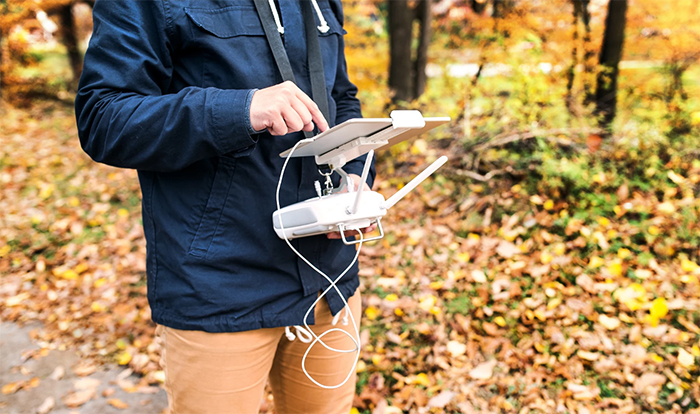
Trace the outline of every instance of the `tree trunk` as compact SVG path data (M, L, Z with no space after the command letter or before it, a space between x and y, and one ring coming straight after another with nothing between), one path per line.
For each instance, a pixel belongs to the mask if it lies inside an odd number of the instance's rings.
M2 44L3 40L2 30L0 30L0 106L2 101L3 93L4 80L3 71L3 60L4 48Z
M487 1L483 1L471 0L471 4L470 5L473 11L477 14L482 14L486 8L487 4Z
M573 0L573 37L571 58L571 62L567 72L567 79L566 96L565 98L568 111L573 114L573 86L575 79L575 70L578 63L578 41L579 37L578 30L579 32L580 9L580 2L576 0Z
M82 70L83 61L81 53L78 46L78 41L76 35L76 28L73 16L72 3L61 7L59 11L61 37L67 50L73 77L71 84L71 89L76 89Z
M606 19L604 36L600 56L600 62L602 69L597 78L596 103L596 113L600 118L600 126L609 133L610 127L615 116L616 108L617 81L624 40L624 33L626 20L627 0L610 0Z
M388 19L390 43L390 53L389 86L394 92L393 101L410 101L413 97L413 90L412 86L413 68L411 54L413 11L409 6L408 1L400 0L388 0Z
M417 7L417 16L420 23L420 27L419 42L416 55L415 66L415 75L414 92L413 97L416 98L422 95L425 91L427 80L426 68L428 59L428 49L431 37L431 20L432 14L431 10L432 0L421 0Z
M584 27L583 46L584 54L583 60L584 66L583 75L584 103L587 105L591 104L594 100L594 87L593 76L595 69L595 54L591 44L590 12L588 7L591 0L581 0L581 17Z

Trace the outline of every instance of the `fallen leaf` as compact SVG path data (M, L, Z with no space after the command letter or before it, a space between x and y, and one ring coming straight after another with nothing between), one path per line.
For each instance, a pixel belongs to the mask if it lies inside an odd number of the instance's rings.
M490 361L482 363L470 371L469 370L469 375L472 379L479 380L483 380L491 378L493 374L493 370L497 363L495 359Z
M507 259L511 258L517 254L521 253L520 249L512 243L504 240L499 245L495 251L502 257Z
M86 361L81 361L77 366L73 368L73 372L78 376L87 376L95 372L97 367L93 363Z
M599 316L598 322L605 327L605 328L609 330L613 330L617 329L620 325L621 323L619 319L615 317L609 317L603 314Z
M447 344L447 349L450 354L454 357L460 356L465 354L467 347L466 345L460 342L456 341L449 341Z
M112 398L107 401L107 402L114 407L120 409L125 409L129 407L130 406L126 403L120 400L115 398Z
M678 361L681 366L685 368L690 368L695 365L695 357L690 353L689 353L682 348L680 348L679 351L678 357Z
M451 391L444 391L439 394L429 399L427 406L428 409L433 408L438 408L442 409L448 404L450 403L456 394Z
M52 397L47 397L40 406L36 409L36 413L39 414L46 414L50 412L55 406L55 399Z
M49 378L54 380L57 381L63 378L65 374L65 368L62 366L57 366L53 371L49 377Z
M86 377L78 380L74 382L74 388L77 390L95 390L101 384L100 380L93 378Z
M63 398L63 401L66 406L70 408L75 408L80 406L84 404L91 399L92 399L96 392L92 389L87 390L77 391L69 394Z
M667 380L665 376L657 373L648 372L644 374L640 377L634 382L633 387L634 391L638 394L650 395L655 396L660 390L662 385L666 383Z

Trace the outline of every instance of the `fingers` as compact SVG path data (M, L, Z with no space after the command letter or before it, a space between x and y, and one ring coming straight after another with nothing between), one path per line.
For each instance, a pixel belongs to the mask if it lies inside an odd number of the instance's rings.
M367 234L371 233L377 229L377 225L378 224L374 223L369 226L360 230L363 234ZM328 233L327 236L328 239L341 239L341 234L338 232L334 232L332 233ZM353 230L354 233L357 230Z
M282 135L299 131L312 131L315 123L321 132L328 129L328 123L316 104L292 82L288 81L278 85L256 91L251 102L250 113L250 120L252 128L257 131L267 129L273 135Z
M328 124L325 118L320 110L314 101L307 95L297 87L295 85L296 91L296 96L305 106L309 111L311 115L314 122L321 132L322 132L328 129Z

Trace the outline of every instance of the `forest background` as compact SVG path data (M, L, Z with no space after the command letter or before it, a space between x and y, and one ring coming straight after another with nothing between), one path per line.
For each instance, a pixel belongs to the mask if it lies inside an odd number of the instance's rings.
M425 115L453 117L450 126L379 156L377 189L388 196L430 161L447 153L450 163L387 216L385 239L363 248L361 277L363 294L362 351L354 410L361 413L446 412L592 413L597 412L700 412L700 201L700 0L516 0L352 1L345 1L347 57L351 79L359 86L365 116L383 117L394 107L420 109ZM145 294L145 246L140 217L140 193L135 172L94 164L80 149L71 106L91 28L90 2L59 0L0 0L0 211L0 317L5 321L42 323L31 335L43 350L26 357L37 358L56 349L77 350L87 361L77 369L112 363L130 367L143 387L159 386L163 378ZM30 377L2 386L4 396L25 392L43 379ZM64 397L56 405L79 407L84 401Z

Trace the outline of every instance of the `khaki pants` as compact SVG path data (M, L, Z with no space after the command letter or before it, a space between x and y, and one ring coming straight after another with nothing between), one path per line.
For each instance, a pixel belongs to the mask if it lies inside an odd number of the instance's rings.
M301 366L302 357L309 345L298 340L290 341L286 338L284 327L232 333L208 333L200 331L182 331L158 325L157 333L162 345L162 364L166 377L165 388L167 392L171 414L210 414L257 413L261 404L266 382L269 377L274 399L276 414L298 413L347 414L351 411L356 379L355 373L341 388L330 390L320 388L309 380L303 372ZM341 383L347 376L353 364L356 353L340 353L329 351L317 342L306 359L306 371L319 383L331 386ZM339 321L334 327L327 303L324 298L317 304L315 312L316 324L310 327L318 335L331 328L341 328L355 336L351 321L346 327ZM348 336L340 332L332 332L322 338L325 343L334 348L344 350L353 349L354 344ZM359 328L361 306L359 290L348 302Z

